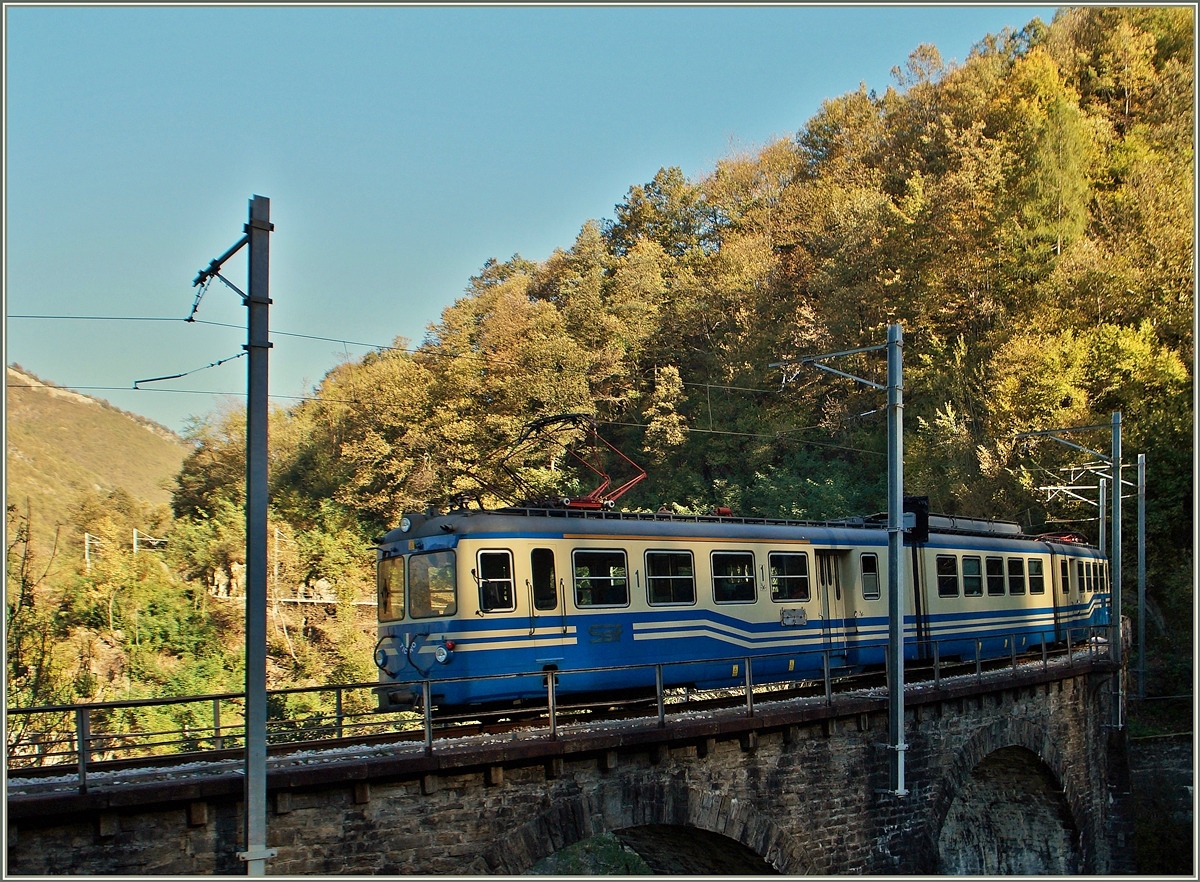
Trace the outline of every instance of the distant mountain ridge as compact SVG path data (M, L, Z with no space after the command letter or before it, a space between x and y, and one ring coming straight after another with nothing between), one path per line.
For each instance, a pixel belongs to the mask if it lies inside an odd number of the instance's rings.
M133 496L154 504L169 504L171 484L189 449L188 443L171 430L147 418L121 410L108 402L62 388L35 376L18 365L6 367L6 504L16 504L24 514L28 500L34 528L38 533L52 532L56 524L65 523L71 506L85 489L105 493L120 487Z

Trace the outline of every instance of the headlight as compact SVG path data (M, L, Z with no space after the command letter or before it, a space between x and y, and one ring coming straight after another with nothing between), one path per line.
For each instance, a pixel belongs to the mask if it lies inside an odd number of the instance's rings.
M385 669L387 664L388 658L387 654L381 646L375 649L374 660L377 667L381 669Z
M411 528L412 524L410 518L406 517L402 517L400 524L400 528L402 532L408 532Z
M452 653L453 643L448 642L444 644L440 644L435 648L434 653L435 660L439 663L445 664L450 660Z

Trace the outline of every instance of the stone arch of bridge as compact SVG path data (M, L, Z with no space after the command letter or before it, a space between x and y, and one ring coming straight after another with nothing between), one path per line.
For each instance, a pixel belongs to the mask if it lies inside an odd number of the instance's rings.
M807 875L817 872L793 836L745 800L739 800L691 784L682 777L666 779L638 776L605 781L597 787L578 788L572 793L546 797L536 818L514 829L499 831L496 839L484 851L484 860L493 873L518 874L525 872L538 861L577 842L605 833L624 833L637 828L692 828L716 835L705 839L711 844L724 837L755 853L780 874Z
M1069 772L1058 745L1045 726L1012 716L980 731L966 743L938 786L930 814L930 828L943 873L959 874L1005 874L1015 872L1043 874L1080 873L1079 809L1084 797L1079 784ZM993 830L986 842L973 843L983 852L974 856L962 853L971 849L973 833L955 828L994 822L973 815L982 808L969 803L990 802L993 819L1009 813L1017 827L1040 825L1044 850L1040 855L1026 848L1023 856L1000 853L1004 842L1018 843L1023 832L1017 829ZM1042 861L1037 866L1021 867L1019 860Z

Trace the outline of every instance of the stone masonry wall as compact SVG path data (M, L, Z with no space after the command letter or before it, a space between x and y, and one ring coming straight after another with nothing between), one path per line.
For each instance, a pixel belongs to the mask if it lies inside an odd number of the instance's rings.
M649 825L697 828L741 843L783 874L938 873L940 832L960 796L970 790L971 771L998 749L1022 748L1062 794L1064 829L1078 839L1078 873L1099 874L1122 870L1107 786L1106 677L1079 677L954 700L910 705L907 715L906 796L890 794L886 712L875 711L712 738L586 751L558 758L404 779L360 781L273 792L267 844L279 852L267 865L269 874L447 874L522 873L546 855L592 835ZM9 874L240 874L241 803L230 798L10 825L7 854Z

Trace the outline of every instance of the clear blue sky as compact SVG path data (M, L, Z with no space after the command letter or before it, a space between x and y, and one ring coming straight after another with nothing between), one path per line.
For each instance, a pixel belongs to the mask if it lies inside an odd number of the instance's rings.
M253 193L271 198L271 326L274 331L334 338L340 342L274 335L270 389L282 404L306 392L336 363L402 336L416 344L489 257L543 260L557 248L569 248L586 220L611 218L631 185L647 183L662 166L679 166L692 180L706 175L724 155L795 135L826 100L865 85L882 93L919 43L933 43L946 61L961 61L985 35L1053 16L1055 7L960 5L901 6L311 7L78 7L6 6L5 250L6 360L60 385L80 389L176 429L245 390L245 358L134 392L134 380L190 371L242 352L246 312L233 292L216 282L204 297L197 317L234 327L164 322L29 320L22 315L185 318L193 302L195 273L239 239ZM245 259L229 263L227 277L244 287Z

